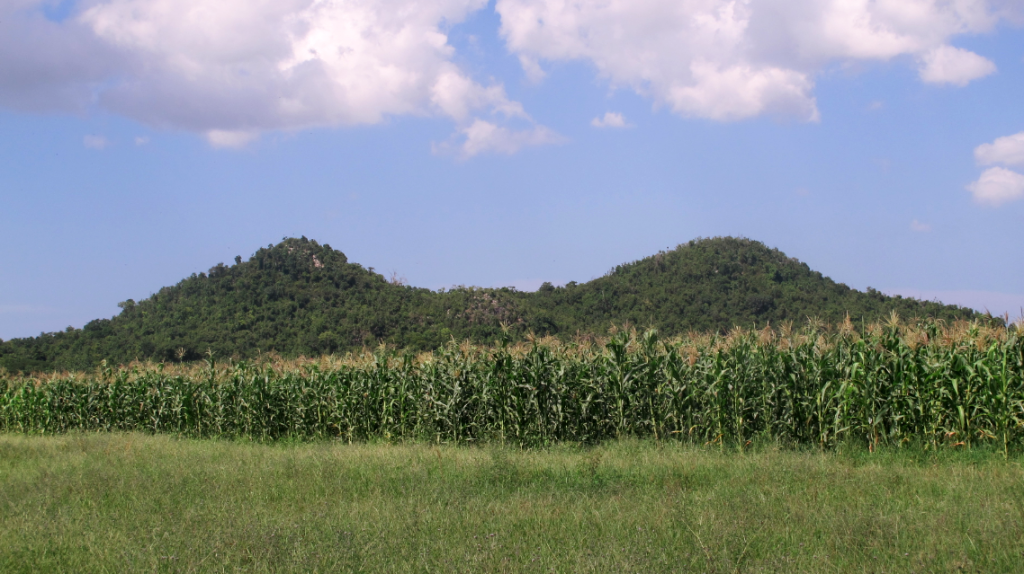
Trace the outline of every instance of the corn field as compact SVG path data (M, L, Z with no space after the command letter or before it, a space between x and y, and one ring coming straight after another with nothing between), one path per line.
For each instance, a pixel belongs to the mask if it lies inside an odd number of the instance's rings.
M988 444L1008 452L1024 448L1024 328L926 322L908 326L894 317L889 323L856 329L848 321L834 329L811 323L800 329L735 330L727 335L697 335L662 341L654 331L621 330L605 339L566 342L550 339L483 347L452 343L433 353L411 355L384 348L362 354L317 359L208 362L190 365L137 364L82 373L27 377L0 376L0 432L59 433L73 430L140 431L202 437L243 437L257 440L334 438L349 441L424 440L451 443L498 441L537 446L560 442L591 443L623 436L740 446L762 441L833 447L839 444L964 446Z

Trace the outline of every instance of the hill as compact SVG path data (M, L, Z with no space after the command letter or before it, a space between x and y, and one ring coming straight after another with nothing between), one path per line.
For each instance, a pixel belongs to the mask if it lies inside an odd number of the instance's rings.
M219 264L135 303L132 299L119 304L123 311L111 319L95 319L83 328L0 342L0 366L12 371L94 368L103 359L123 363L137 358L164 361L196 360L209 350L217 357L249 357L269 350L288 356L345 352L384 342L416 351L434 348L453 338L484 342L496 340L505 324L515 338L529 334L569 336L579 333L604 334L613 323L655 327L668 336L692 330L714 331L815 318L835 324L849 314L854 320L875 321L895 311L905 318L925 316L947 320L975 318L979 315L968 309L884 295L871 289L866 294L835 282L777 250L748 239L727 238L699 239L635 262L621 265L599 279L557 287L545 283L536 293L468 287L437 291L401 285L348 260L342 252L302 237L259 249L247 262L236 256L234 265Z

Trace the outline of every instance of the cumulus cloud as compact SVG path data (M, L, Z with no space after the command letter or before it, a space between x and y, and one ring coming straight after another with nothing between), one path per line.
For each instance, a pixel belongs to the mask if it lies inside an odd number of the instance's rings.
M930 83L947 83L959 86L965 86L971 81L992 74L997 70L995 64L983 57L965 50L946 45L935 48L922 56L922 67L920 71L920 76L923 81Z
M993 143L979 145L974 151L975 159L979 165L992 165L996 164L1013 165L1024 165L1024 131L1013 135L997 138Z
M6 0L0 3L0 106L35 112L47 112L60 110L81 111L91 102L95 90L109 77L125 67L126 61L122 54L107 45L86 26L76 21L57 23L47 20L42 9L44 3L39 0Z
M435 153L444 154L455 152L460 158L465 159L484 153L513 154L528 146L545 145L563 143L565 138L544 126L536 125L523 129L513 129L480 119L476 119L471 124L460 129L459 137L455 143L447 142L434 147Z
M746 65L740 65L723 68L707 61L698 61L691 64L690 70L694 85L679 85L670 87L666 98L675 111L683 115L705 117L717 120L737 120L772 112L791 114L807 121L818 121L819 115L815 100L809 95L813 84L806 74L774 67L758 68Z
M1004 167L990 167L984 171L978 179L967 186L977 203L992 206L997 206L1024 197L1024 175ZM991 143L979 145L974 151L975 160L980 165L984 166L1000 164L1007 166L1024 165L1024 132L998 138Z
M535 84L541 82L546 77L546 73L536 59L521 55L519 55L519 62L527 78L530 82Z
M213 148L240 148L245 146L259 137L259 133L255 131L240 130L236 131L226 130L211 130L205 133L207 140Z
M1008 11L983 0L941 2L934 0L621 0L497 0L496 9L502 17L501 32L511 50L521 59L528 76L536 78L541 61L586 60L614 87L626 87L652 98L658 105L666 105L679 115L733 121L768 113L784 114L812 122L819 118L813 91L815 74L831 64L862 60L884 61L908 55L920 62L922 80L961 85L995 71L994 65L979 55L948 45L956 35L988 31Z
M486 0L255 0L81 0L68 19L55 23L42 16L43 0L9 0L0 11L0 105L25 108L38 107L37 91L49 94L50 107L79 108L95 105L152 125L201 133L215 147L241 147L265 131L380 123L402 115L448 117L462 130L484 115L492 119L526 117L521 105L509 99L500 83L477 83L455 64L445 30L486 5Z
M627 122L621 113L613 112L606 112L603 117L596 117L591 120L591 126L598 128L623 128L632 127L632 125Z
M446 30L488 5L487 0L73 0L68 18L52 22L42 10L54 0L4 0L0 6L0 106L31 111L102 109L152 125L202 134L213 146L238 147L269 130L377 124L398 116L447 117L466 140L484 124L501 128L509 141L549 142L551 130L534 125L525 130L512 128L512 120L533 122L497 81L478 81L460 67ZM986 58L950 45L956 36L988 31L1002 19L1021 15L1013 0L496 0L501 35L531 82L543 81L546 63L573 60L588 62L612 87L633 89L679 115L729 121L776 113L816 122L815 76L828 66L861 60L884 61L899 57L919 64L922 81L963 85L996 69ZM505 144L480 149L509 149Z
M83 144L86 148L96 150L102 150L109 146L110 142L105 137L96 135L88 135L83 138Z
M1024 197L1024 176L1014 171L1000 167L994 167L985 170L977 181L970 183L967 188L973 196L975 201L981 204L992 206L997 206Z

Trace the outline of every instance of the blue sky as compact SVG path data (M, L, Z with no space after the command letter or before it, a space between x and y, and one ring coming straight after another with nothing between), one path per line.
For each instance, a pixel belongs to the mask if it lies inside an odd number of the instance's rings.
M0 338L30 336L115 315L119 300L140 299L195 272L292 236L304 235L346 252L350 260L431 289L461 284L535 289L541 282L587 281L615 266L702 236L744 235L781 250L842 283L1017 314L1024 305L1024 105L1024 4L1018 1L842 0L659 1L447 0L427 4L401 0L285 0L269 3L192 0L9 1L0 12Z

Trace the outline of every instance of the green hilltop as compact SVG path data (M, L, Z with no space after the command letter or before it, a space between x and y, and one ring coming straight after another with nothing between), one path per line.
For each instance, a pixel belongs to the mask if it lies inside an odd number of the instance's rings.
M352 262L341 252L303 237L258 250L247 262L237 257L234 265L217 264L206 273L195 274L138 302L124 301L117 317L93 320L83 328L0 342L0 366L12 371L91 369L104 360L123 363L136 359L164 361L197 360L210 350L216 357L249 357L271 351L287 356L339 353L384 343L411 350L431 350L454 338L482 343L497 341L504 327L517 339L530 333L567 337L579 334L604 335L613 324L655 328L667 336L693 331L724 331L736 326L752 327L787 322L801 323L810 318L836 324L848 314L855 321L878 321L895 311L903 318L926 317L949 320L978 318L976 313L966 308L885 295L877 291L859 292L813 271L805 264L759 242L740 238L698 239L638 261L618 266L604 276L585 283L572 282L559 288L546 283L536 292L521 292L511 288L462 287L438 291L403 285Z

